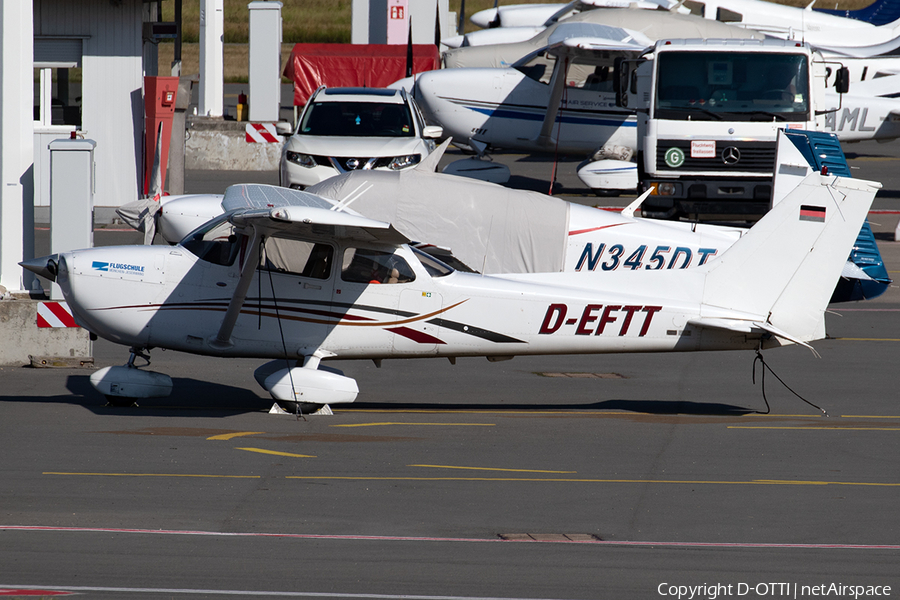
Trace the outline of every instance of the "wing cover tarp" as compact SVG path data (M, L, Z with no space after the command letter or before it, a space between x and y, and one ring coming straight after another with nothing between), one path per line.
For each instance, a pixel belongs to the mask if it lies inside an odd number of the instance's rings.
M401 173L354 171L328 180L307 189L312 193L337 201L358 195L349 208L371 218L390 223L410 239L451 249L454 255L472 268L485 274L543 272L554 272L563 270L568 233L568 206L566 202L535 193L524 192L450 175L407 170Z

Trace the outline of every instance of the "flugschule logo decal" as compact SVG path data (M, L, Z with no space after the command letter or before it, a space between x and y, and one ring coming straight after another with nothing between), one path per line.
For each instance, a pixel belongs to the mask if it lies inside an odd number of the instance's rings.
M123 274L144 274L144 266L125 264L127 263L114 263L99 261L92 261L92 269L96 271Z

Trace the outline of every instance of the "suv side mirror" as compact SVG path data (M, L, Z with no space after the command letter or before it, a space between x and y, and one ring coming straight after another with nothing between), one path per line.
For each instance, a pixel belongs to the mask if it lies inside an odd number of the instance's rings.
M290 123L286 122L276 122L276 134L283 136L291 136L293 133L293 128Z
M428 139L436 139L441 137L443 133L443 128L440 126L425 126L423 130L422 137Z

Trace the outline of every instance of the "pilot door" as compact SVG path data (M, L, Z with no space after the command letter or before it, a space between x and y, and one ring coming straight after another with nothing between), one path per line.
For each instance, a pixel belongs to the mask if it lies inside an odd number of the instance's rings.
M388 333L392 352L396 354L410 353L435 352L439 341L435 336L437 327L428 321L436 317L441 308L441 295L420 288L416 281L416 274L405 257L393 248L378 249L352 246L344 249L342 257L340 283L336 288L334 302L353 302L355 312L367 320L351 324L359 327L358 340L381 346L387 341L383 334Z
M320 347L322 343L341 316L334 311L331 303L335 277L334 263L337 252L335 247L328 243L280 237L271 237L266 239L261 251L259 265L254 289L249 290L243 311L257 315L258 326L266 332L266 336L279 341L283 338L288 355L305 354Z

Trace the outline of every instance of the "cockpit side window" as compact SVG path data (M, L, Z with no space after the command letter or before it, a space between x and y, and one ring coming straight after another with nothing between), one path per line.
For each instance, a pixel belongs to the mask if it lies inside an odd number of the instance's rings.
M270 237L266 241L264 253L260 256L260 268L281 273L289 273L305 277L324 280L329 278L334 260L334 248L328 244L285 238Z
M203 261L222 266L232 266L246 237L235 233L234 227L225 216L210 222L188 235L181 243L183 247Z
M346 282L388 284L407 283L415 280L415 275L406 260L397 254L389 252L362 248L347 248L344 252L342 266L341 279Z

